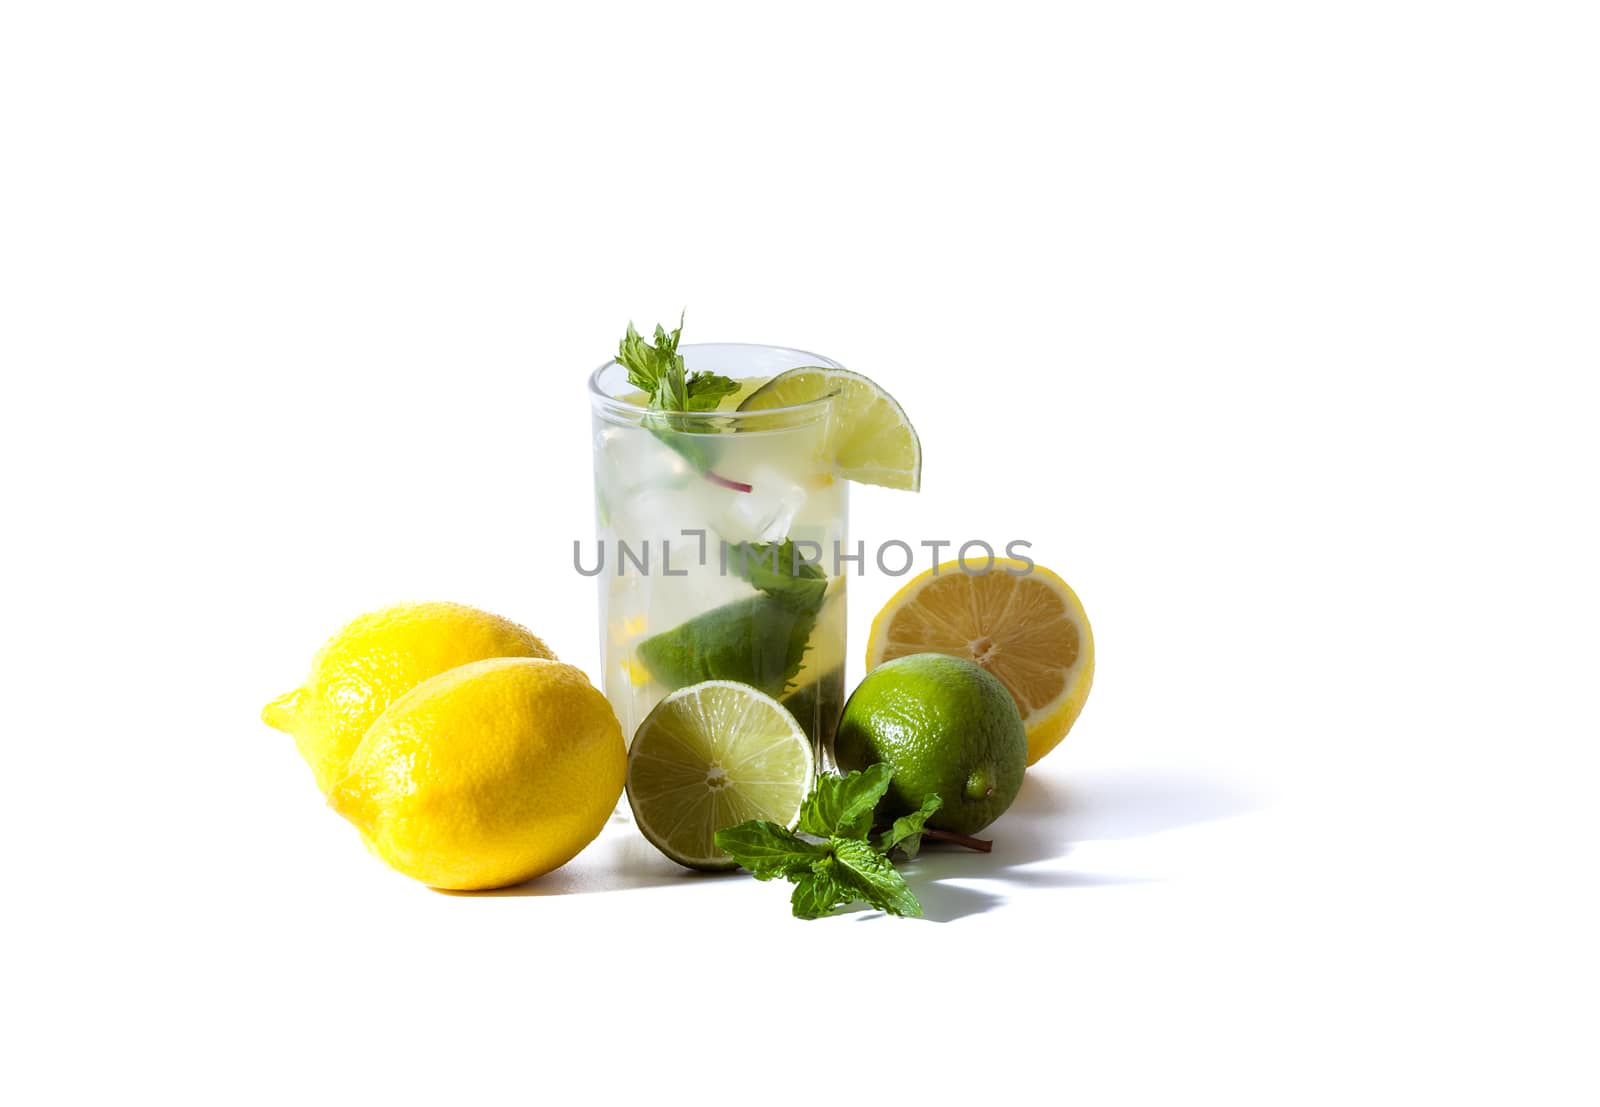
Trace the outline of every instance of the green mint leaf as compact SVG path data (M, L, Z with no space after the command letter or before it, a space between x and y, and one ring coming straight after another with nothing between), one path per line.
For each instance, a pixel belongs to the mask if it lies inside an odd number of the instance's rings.
M684 360L676 352L682 329L683 320L681 315L678 328L668 334L660 324L656 325L654 334L656 354L663 364L663 369L656 392L651 401L651 406L670 411L688 411L688 391L684 373Z
M684 421L677 418L677 413L715 409L723 397L738 390L737 383L713 373L699 372L686 379L683 358L677 353L683 322L681 315L678 327L669 333L658 323L654 329L655 346L643 340L631 321L618 348L617 361L627 369L629 382L646 394L646 405L654 410L640 421L642 425L687 461L697 472L704 473L715 463L716 447L708 434L688 432Z
M781 826L765 820L750 820L716 832L714 838L715 844L760 880L783 877L792 879L799 876L809 876L814 865L830 859L830 850L826 845L805 841Z
M809 919L823 917L836 908L850 902L855 898L854 893L840 884L835 875L836 862L830 855L817 862L810 873L798 877L791 898L792 911L795 917Z
M925 797L919 810L897 818L889 829L880 835L876 844L884 854L897 847L901 849L907 859L915 858L919 849L925 823L942 805L942 798L936 794L930 794Z
M666 411L688 411L689 387L685 379L683 358L676 352L683 324L681 317L679 327L669 334L659 323L654 330L655 346L651 345L640 336L630 320L618 350L617 361L628 370L629 382L647 394L647 406Z
M616 360L628 370L628 382L645 393L648 397L654 394L659 376L659 371L655 357L655 351L646 345L630 320L624 337L619 344Z
M821 776L803 805L799 825L802 832L832 839L864 839L870 829L873 810L888 788L892 771L886 763L879 763L840 778L829 774Z
M672 369L675 358L675 350L650 346L638 333L630 320L624 337L619 344L617 361L627 369L630 384L644 392L650 405L656 407L655 398L662 386L663 378Z
M680 340L686 309L680 313L680 320L678 325L669 335L658 322L655 329L656 346L670 355L675 355Z
M827 578L821 566L801 561L792 540L785 539L780 543L740 543L727 547L726 558L728 571L752 584L755 588L795 611L813 614L820 610L827 587Z
M829 842L834 854L836 879L843 887L873 906L890 914L901 916L921 916L921 906L887 856L876 849L868 842L860 839L834 837Z
M825 842L812 841L767 820L750 820L715 834L716 844L762 881L782 877L796 885L790 897L793 916L807 920L825 916L840 906L859 899L891 915L920 916L923 908L890 861L887 849L908 843L914 852L926 819L940 807L938 796L927 796L919 811L903 817L874 844L866 839L873 809L886 790L892 773L881 763L843 777L823 776L817 783L802 808L800 831L827 837ZM811 828L833 826L835 832L820 832Z
M801 832L821 837L831 837L837 825L842 808L842 778L824 772L819 776L810 793L803 802L798 828Z
M685 385L686 409L690 411L708 411L715 410L724 398L739 391L740 387L739 383L725 376L705 371L698 371L688 377Z

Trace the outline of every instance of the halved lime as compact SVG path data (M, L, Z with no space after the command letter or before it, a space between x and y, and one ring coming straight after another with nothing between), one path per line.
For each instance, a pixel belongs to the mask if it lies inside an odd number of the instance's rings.
M675 691L662 700L637 729L630 748L626 790L635 821L644 836L670 859L693 869L733 869L737 864L713 843L716 832L749 819L764 819L792 829L813 782L814 760L811 744L793 716L774 699L747 685L725 680L710 680Z
M916 432L897 400L870 379L850 370L818 367L800 367L780 373L739 403L739 411L758 411L808 403L836 393L830 433L830 445L837 473L847 479L915 492L920 486L921 450Z

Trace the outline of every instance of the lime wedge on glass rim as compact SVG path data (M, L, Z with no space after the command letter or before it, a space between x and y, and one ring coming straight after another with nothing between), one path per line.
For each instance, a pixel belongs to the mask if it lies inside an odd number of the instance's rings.
M710 680L671 692L655 707L636 731L629 752L626 792L637 825L646 838L669 858L688 867L707 871L738 867L713 841L716 832L750 819L762 819L793 829L813 781L814 759L811 743L792 715L773 698L749 686L728 680Z
M920 486L921 450L917 433L896 399L864 375L840 368L800 367L779 373L739 403L738 411L747 412L783 408L812 402L836 394L829 437L836 473L845 479L915 492Z

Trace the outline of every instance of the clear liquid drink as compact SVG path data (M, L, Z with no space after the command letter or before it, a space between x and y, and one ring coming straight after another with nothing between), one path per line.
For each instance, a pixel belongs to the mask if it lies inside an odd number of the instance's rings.
M834 476L829 445L831 397L796 406L751 412L737 411L740 402L775 373L802 366L838 367L836 362L803 351L747 344L690 344L679 347L687 372L710 371L738 380L741 387L713 412L652 412L615 360L599 368L590 380L598 547L581 567L591 573L598 558L603 688L629 740L650 710L672 689L705 679L737 680L765 690L791 710L816 746L819 764L831 755L831 741L843 700L846 629L846 583L834 556L845 548L849 482Z

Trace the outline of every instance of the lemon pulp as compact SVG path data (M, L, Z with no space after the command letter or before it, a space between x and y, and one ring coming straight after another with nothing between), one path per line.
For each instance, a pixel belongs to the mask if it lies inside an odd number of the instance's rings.
M964 572L957 561L947 562L914 578L887 603L871 627L866 661L869 672L884 661L921 652L943 653L971 660L996 676L1015 699L1027 732L1029 765L1037 762L1065 737L1081 711L1092 684L1094 665L1093 634L1080 600L1066 582L1045 567L997 557L992 571L976 574Z

